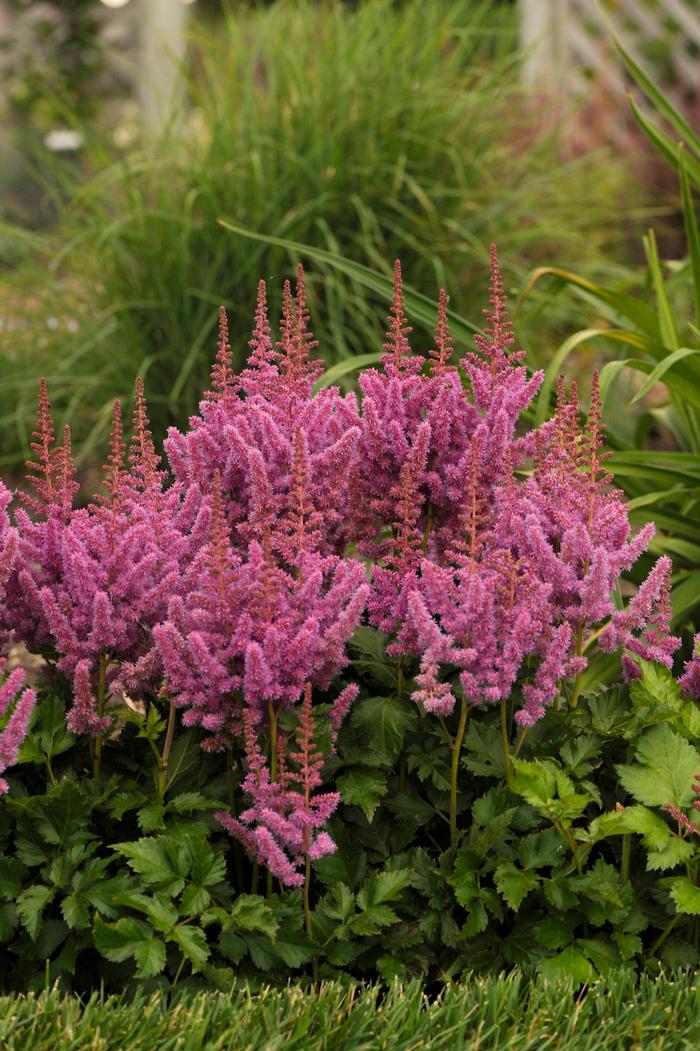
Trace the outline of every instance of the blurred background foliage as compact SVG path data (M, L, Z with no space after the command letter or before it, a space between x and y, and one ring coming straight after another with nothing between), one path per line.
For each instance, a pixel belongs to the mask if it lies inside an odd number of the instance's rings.
M458 312L477 323L484 303L488 243L497 241L510 291L518 292L533 267L553 263L620 288L636 287L644 278L634 267L637 227L651 209L651 193L631 175L630 159L609 148L577 156L563 151L557 127L541 118L548 98L522 85L516 5L485 0L367 0L353 4L332 0L283 0L270 4L203 5L191 27L168 122L156 137L141 134L133 109L91 111L82 98L92 90L94 69L81 71L69 90L51 73L42 110L37 101L22 125L41 129L55 112L80 137L81 149L71 154L49 154L38 132L22 178L35 178L32 204L20 225L7 211L0 233L3 249L0 349L0 460L7 468L21 463L31 429L38 375L47 375L59 422L70 421L83 457L91 457L104 440L112 398L129 395L136 373L144 375L158 436L172 423L183 424L207 381L218 303L229 308L234 348L243 361L259 276L269 281L272 301L296 262L295 252L224 232L216 220L329 250L386 274L399 255L409 284L432 298L445 285ZM322 353L328 364L379 349L387 306L382 296L317 261L309 272L311 310ZM521 300L517 329L534 365L548 362L555 346L591 312L551 281ZM73 0L94 37L88 57L102 45L93 6ZM416 324L416 344L426 345L430 326Z

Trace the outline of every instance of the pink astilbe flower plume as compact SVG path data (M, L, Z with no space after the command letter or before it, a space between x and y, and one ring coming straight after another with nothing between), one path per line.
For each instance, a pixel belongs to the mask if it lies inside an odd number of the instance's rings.
M240 387L248 398L258 394L266 398L273 394L275 385L279 383L278 353L273 346L267 307L267 295L265 282L261 280L258 287L254 327L249 345L250 349L247 366L240 375Z
M21 495L22 502L38 516L45 517L56 501L57 450L55 446L55 429L49 400L46 380L42 377L39 384L39 395L36 427L29 445L34 458L26 461L26 479L36 495L25 493Z
M323 364L319 361L312 361L311 353L318 345L309 327L310 319L306 301L305 281L303 267L298 263L296 278L296 290L293 298L288 280L284 284L282 308L282 316L280 324L281 337L277 344L279 352L279 366L284 385L291 392L298 392L304 396L308 389L308 383L315 381L323 370Z
M42 469L39 491L43 502L32 506L47 516L33 523L24 511L18 512L21 564L8 593L9 613L18 636L35 648L52 648L59 667L74 683L74 705L68 720L76 732L103 733L111 721L96 709L97 692L103 705L106 693L128 669L131 685L146 683L138 668L152 680L159 674L150 629L165 618L170 598L183 584L183 570L199 547L206 516L200 509L195 488L185 494L182 486L168 487L151 437L142 381L137 381L133 429L126 468L120 405L115 403L109 456L103 474L105 491L86 508L71 509L76 488L68 430L60 450L51 448L52 426L45 389L42 385L35 451Z
M680 685L684 692L685 692L695 699L700 701L700 632L694 636L693 643L693 652L690 660L685 663L683 674L679 680Z
M335 851L336 845L323 828L341 800L337 792L321 792L324 757L314 740L315 730L311 686L307 685L304 690L295 737L295 748L286 758L283 738L278 740L276 749L279 759L276 779L271 776L258 742L256 728L248 716L245 723L246 752L248 771L242 787L253 803L237 818L225 812L216 813L216 817L231 835L238 839L249 853L287 886L301 886L304 882L304 871L307 857L316 860Z
M636 678L640 673L638 665L630 654L638 656L645 660L658 662L670 668L673 654L680 644L680 639L670 634L671 609L670 596L672 564L668 556L662 556L657 561L645 581L641 584L637 593L623 610L616 610L600 638L600 648L609 653L619 648L624 649L623 668L627 679Z
M226 408L237 391L237 381L232 368L232 355L229 340L228 321L225 309L222 305L219 309L219 335L216 358L211 370L211 390L204 393L204 399L213 402L221 401Z
M337 388L326 388L313 395L312 387L323 365L310 357L316 343L310 330L303 271L298 269L295 296L288 281L284 288L280 338L275 350L267 315L265 285L260 282L250 356L246 367L236 380L237 396L204 400L200 404L200 416L190 418L190 430L184 435L171 428L164 446L176 479L186 486L195 485L204 492L210 491L215 470L220 473L233 546L243 553L252 539L261 541L265 523L275 520L286 504L298 430L302 435L308 466L308 500L325 521L321 545L327 553L340 553L346 545L348 529L344 512L357 435L357 403L354 395L341 396Z
M453 341L449 331L447 312L448 297L445 289L440 289L439 296L437 325L435 332L435 347L429 351L430 366L431 374L435 377L442 378L450 369L449 363L454 353Z
M213 731L222 747L228 733L236 734L241 708L249 708L255 721L265 721L269 704L286 708L297 704L308 681L325 688L347 661L346 642L360 621L368 592L364 569L359 562L319 553L323 522L313 508L308 451L303 432L297 428L293 461L277 519L266 523L261 541L252 540L241 555L231 546L223 516L223 498L217 473L213 497L212 538L188 573L188 585L171 604L168 619L154 631L175 705L186 709L183 722Z
M36 701L36 692L32 689L23 689L25 678L24 670L16 667L0 685L0 775L17 760L19 749L26 735L30 717ZM9 787L7 781L0 776L0 795L7 793ZM0 662L0 674L3 674L4 660Z

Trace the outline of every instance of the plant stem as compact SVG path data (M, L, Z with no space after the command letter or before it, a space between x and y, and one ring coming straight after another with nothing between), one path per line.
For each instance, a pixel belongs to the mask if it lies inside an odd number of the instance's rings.
M576 867L578 874L582 876L582 866L578 846L570 831L558 821L553 821L554 826L560 834L567 842L571 850L574 863Z
M45 763L47 771L50 786L55 787L57 783L53 772L51 760L51 756L45 755Z
M434 516L434 511L432 501L428 501L427 508L427 512L425 525L422 538L421 549L424 553L427 549L428 543L433 524Z
M506 783L510 783L511 768L509 738L507 720L507 701L503 697L500 702L500 717L501 735Z
M625 833L622 837L622 844L621 867L620 871L622 883L628 882L631 857L631 850L632 838L630 833Z
M403 657L401 656L397 659L396 670L396 690L398 703L401 703L402 699L404 683L403 666ZM399 762L399 789L402 793L405 791L407 767L406 766L406 757L402 750Z
M649 950L651 955L655 954L662 944L666 939L681 917L681 913L676 913L666 927L652 945Z
M581 688L582 676L582 672L578 672L575 679L570 704L570 709L576 709ZM583 628L581 625L576 632L576 656L582 656L583 650Z
M462 692L458 729L452 744L450 792L450 835L451 845L455 846L457 839L457 785L461 747L468 719L468 701Z
M276 782L277 774L277 713L272 702L268 702L268 712L270 727L270 774L272 783ZM269 897L273 894L273 878L272 874L268 869L267 873L266 892L266 896Z
M305 879L303 887L303 900L305 931L310 941L313 941L313 932L312 915L310 907L311 859L307 849L306 855L305 874ZM318 962L315 956L312 960L312 973L314 980L318 980Z
M176 719L175 707L169 697L169 710L165 741L158 765L157 782L157 797L161 802L165 797L168 765L173 742Z
M513 752L513 756L517 758L520 752L524 742L529 729L529 726L523 726L518 736Z
M104 715L104 711L106 696L106 673L108 661L107 654L101 653L99 662L97 700L98 714L100 718ZM100 772L103 739L102 735L96 738L93 757L93 775L96 780Z

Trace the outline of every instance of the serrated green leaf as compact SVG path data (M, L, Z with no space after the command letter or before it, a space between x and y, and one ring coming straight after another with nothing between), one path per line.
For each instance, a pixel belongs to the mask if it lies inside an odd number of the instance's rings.
M529 892L539 886L539 879L535 873L518 869L513 862L507 861L500 863L495 870L494 877L497 889L511 909L517 910Z
M503 749L500 732L493 726L472 721L464 737L465 756L463 761L466 767L473 773L479 776L492 776L501 779L505 774L503 755Z
M144 923L137 919L129 917L122 917L114 923L107 923L96 916L93 929L95 946L100 953L108 959L114 962L121 962L134 957L136 946L146 940L150 940L153 936L151 929Z
M147 801L147 796L141 791L137 789L128 789L114 793L107 802L107 808L110 814L120 821L124 814L143 805Z
M373 697L364 699L355 705L350 721L354 728L363 732L371 743L373 748L385 754L389 760L394 760L400 752L406 733L411 730L416 721L415 706L408 708L408 702L402 702L395 696Z
M640 937L637 935L619 931L613 931L611 936L618 948L622 960L628 960L640 955L643 950L643 945Z
M0 860L0 900L14 900L20 892L25 877L27 873L27 868L19 859L10 857L2 857Z
M468 917L461 930L462 935L468 939L473 937L485 930L488 925L488 915L484 903L479 899L475 899L470 906Z
M549 879L543 879L542 885L546 898L553 907L559 910L564 911L572 908L577 905L578 899L568 882L564 877L559 876Z
M272 911L263 898L257 895L239 895L233 905L230 916L233 926L241 930L262 933L273 940L277 934L279 923Z
M572 942L574 921L567 917L549 916L534 925L533 931L539 944L548 949L561 949L568 945Z
M689 915L700 915L700 890L686 875L672 880L670 884L670 893L672 898L676 905L677 912Z
M674 868L680 864L687 863L695 853L695 846L688 841L679 837L672 836L667 845L663 849L647 852L647 871L661 871Z
M178 894L183 890L185 883L184 877L187 873L189 866L189 853L184 843L177 843L164 837L158 838L145 838L132 842L117 843L113 848L125 857L130 868L141 876L147 884L158 886L172 895Z
M169 936L178 946L183 954L190 963L194 971L198 971L206 962L209 956L209 950L204 932L199 927L183 924L173 928Z
M520 842L519 851L519 859L524 868L531 869L556 866L568 856L566 846L558 832L553 827L537 832L525 836Z
M399 919L395 911L391 906L383 904L369 906L350 920L348 925L354 933L360 936L370 936L376 934L384 927L393 925Z
M72 929L83 929L89 926L89 917L88 902L83 894L74 892L65 897L61 903L61 913L68 926Z
M235 964L239 963L247 951L247 945L244 939L229 929L221 930L218 941L219 947L224 955Z
M594 970L589 960L579 951L571 946L561 952L540 962L537 969L543 977L552 980L560 980L564 978L571 978L576 985L588 982L594 977Z
M617 764L616 769L621 784L639 802L648 806L663 806L667 801L681 809L688 807L693 799L691 784L694 777L700 769L700 754L682 737L664 723L646 732L640 740L635 753L637 765Z
M371 822L382 798L386 794L387 784L386 775L377 770L354 768L339 775L337 779L337 786L344 804L359 806L363 811L368 821Z
M287 931L274 943L268 943L271 947L272 952L287 966L294 969L304 966L313 958L313 950L304 931Z
M52 888L39 884L35 884L22 891L18 896L16 902L17 912L21 922L32 939L36 940L40 928L43 921L43 911L47 904L53 899L54 893Z
M594 938L579 938L576 942L576 948L580 949L583 953L593 964L598 972L604 975L610 974L615 968L619 967L622 961L617 945L606 937L599 936Z
M153 801L140 808L137 814L137 822L142 832L152 832L164 829L164 815L165 809L163 804L157 801Z
M357 903L359 908L364 910L371 906L399 899L404 889L410 885L412 876L411 871L407 869L395 869L371 874L363 885L357 896Z
M191 791L179 794L169 801L167 805L167 811L174 813L188 813L196 811L204 811L216 809L222 807L220 803L205 796L198 792Z
M449 883L454 889L456 899L460 905L467 907L478 897L480 892L478 878L479 860L471 850L459 852L456 858L453 874L449 878Z
M166 962L166 949L164 943L155 937L151 937L137 943L134 947L133 955L137 965L136 976L140 978L150 978L162 972Z

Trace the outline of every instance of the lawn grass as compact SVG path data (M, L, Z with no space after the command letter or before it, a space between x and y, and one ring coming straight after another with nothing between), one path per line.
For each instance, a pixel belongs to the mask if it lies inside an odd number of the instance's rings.
M421 1048L450 1051L588 1051L634 1049L641 1051L690 1051L700 1046L700 990L695 979L682 974L654 979L617 973L577 991L569 981L531 981L520 975L475 978L447 988L430 999L419 982L393 985L390 990L329 982L311 991L296 986L250 990L242 986L229 993L189 993L169 1003L160 994L101 999L95 995L85 1004L56 990L24 996L0 998L0 1047L5 1051L176 1051L223 1051L230 1048L245 1051L415 1051Z

